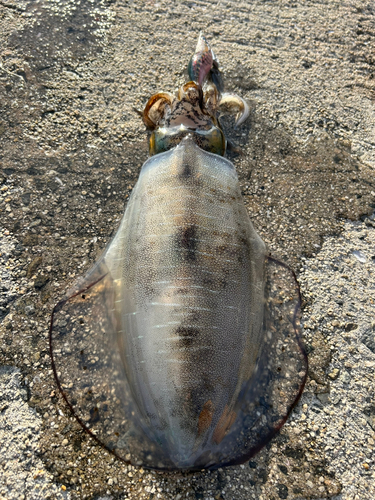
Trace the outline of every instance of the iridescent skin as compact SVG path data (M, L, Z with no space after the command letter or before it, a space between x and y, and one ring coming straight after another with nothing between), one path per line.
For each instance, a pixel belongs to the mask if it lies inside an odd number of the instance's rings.
M191 81L182 86L177 96L162 92L151 97L143 113L144 122L151 131L150 158L143 166L116 235L92 270L56 307L52 316L50 338L54 371L60 390L78 420L101 443L125 461L161 469L189 469L212 468L243 462L259 450L281 426L301 393L306 377L306 358L297 333L296 315L299 305L299 291L293 276L285 266L267 257L265 245L254 229L244 204L234 166L224 158L226 142L217 114L225 108L238 113L237 124L247 118L248 106L241 98L222 93L217 61L206 40L201 35L190 68Z

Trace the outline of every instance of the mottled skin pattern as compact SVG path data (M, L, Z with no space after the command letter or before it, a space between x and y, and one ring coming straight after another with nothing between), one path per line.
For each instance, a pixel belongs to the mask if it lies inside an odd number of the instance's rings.
M163 438L175 463L181 466L196 459L204 443L211 439L219 443L235 415L233 410L240 388L250 377L254 369L262 335L264 266L265 246L254 230L242 201L236 173L229 161L197 148L191 137L186 137L178 147L146 162L128 205L125 217L105 259L111 275L118 285L116 304L118 320L121 326L119 337L124 355L123 360L139 409L157 436ZM165 427L170 431L165 437ZM124 237L127 245L121 244Z
M152 155L175 147L182 139L193 132L194 141L203 149L221 155L225 154L226 140L213 111L217 109L218 93L212 84L208 87L205 95L199 86L192 81L182 86L177 97L170 96L167 101L164 94L160 94L162 97L158 98L159 94L150 99L151 105L147 105L145 111L146 115L145 122L150 125L155 122L159 124L152 133L150 140L150 154Z

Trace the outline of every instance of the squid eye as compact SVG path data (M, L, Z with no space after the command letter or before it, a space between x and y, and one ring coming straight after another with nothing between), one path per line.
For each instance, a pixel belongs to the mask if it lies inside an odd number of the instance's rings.
M225 154L226 148L226 140L222 131L214 126L207 130L191 130L184 128L174 128L168 129L164 128L155 130L151 135L149 146L151 156L167 151L177 146L185 137L190 136L193 140L202 150L222 156Z

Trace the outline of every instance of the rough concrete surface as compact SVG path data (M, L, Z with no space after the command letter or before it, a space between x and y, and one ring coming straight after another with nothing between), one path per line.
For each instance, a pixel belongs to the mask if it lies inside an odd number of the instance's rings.
M220 1L30 0L0 0L0 257L1 261L0 318L0 436L1 446L0 498L139 499L326 499L375 499L374 277L375 139L375 10L372 2L323 0L303 1L291 0L240 2ZM235 163L250 216L272 253L292 265L299 275L304 301L305 339L310 359L309 381L300 403L278 436L247 464L211 472L166 474L125 466L101 448L79 427L56 390L48 353L48 324L52 307L77 278L91 266L115 230L148 151L146 133L137 112L157 90L175 91L185 80L184 72L201 29L210 41L223 69L227 89L239 94L250 102L251 117L243 127L234 133L231 120L224 122L229 137L245 154L229 158Z

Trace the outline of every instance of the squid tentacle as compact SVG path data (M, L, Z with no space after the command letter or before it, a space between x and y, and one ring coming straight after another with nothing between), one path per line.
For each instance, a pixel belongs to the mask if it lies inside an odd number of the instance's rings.
M250 114L250 108L247 102L236 94L224 93L221 97L218 108L218 111L224 114L236 114L235 123L235 128L239 127L243 123L244 123Z

